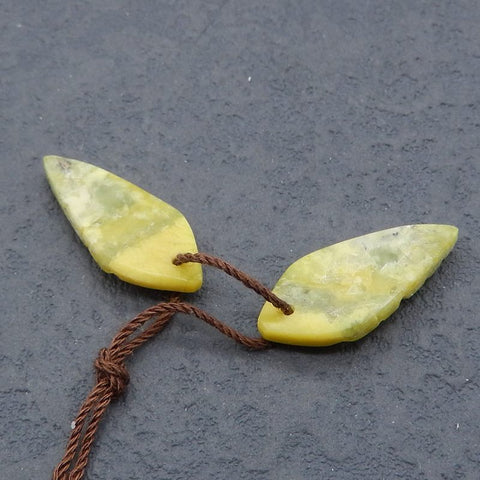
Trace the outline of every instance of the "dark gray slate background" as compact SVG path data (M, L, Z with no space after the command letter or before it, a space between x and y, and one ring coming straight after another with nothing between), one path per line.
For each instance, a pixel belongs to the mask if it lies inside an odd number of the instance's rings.
M0 27L1 265L2 290L0 372L0 477L11 480L48 478L62 455L73 417L93 382L92 360L125 321L167 295L126 284L102 272L76 237L48 187L40 162L44 154L58 154L92 162L136 183L180 209L190 221L201 250L221 256L272 286L291 262L322 246L383 228L412 223L451 223L461 228L458 245L427 284L380 327L360 342L324 349L281 347L263 353L249 352L195 319L179 314L164 333L137 352L128 364L132 379L128 392L109 409L98 434L86 479L269 479L480 479L479 309L480 281L480 1L299 0L293 1L18 1L1 1ZM262 300L219 271L207 269L203 289L188 299L252 336Z

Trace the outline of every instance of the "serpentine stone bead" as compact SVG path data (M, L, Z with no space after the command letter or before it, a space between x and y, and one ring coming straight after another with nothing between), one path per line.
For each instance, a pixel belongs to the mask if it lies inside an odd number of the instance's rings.
M412 296L432 274L454 246L459 230L454 226L429 224L431 225L409 225L376 232L339 243L314 252L298 260L287 269L273 289L274 293L294 307L294 313L287 316L269 303L265 304L258 317L258 328L263 338L271 341L288 344L310 346L325 346L347 341L355 341L370 332L397 309L402 299Z
M124 281L149 288L183 292L194 292L202 286L202 270L200 265L191 263L179 266L173 265L172 261L179 252L198 252L193 233L184 215L170 205L135 185L99 167L80 161L57 156L45 156L44 166L49 183L59 203L81 240L87 247L98 264L105 272L114 274Z

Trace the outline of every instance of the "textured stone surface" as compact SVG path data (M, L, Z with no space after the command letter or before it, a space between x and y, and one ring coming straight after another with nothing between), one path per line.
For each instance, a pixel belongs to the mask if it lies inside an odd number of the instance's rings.
M173 265L172 261L178 253L197 252L197 248L193 233L186 219L177 209L133 184L103 169L85 162L56 156L44 156L45 172L54 193L76 232L102 269L108 273L113 273L123 280L143 287L184 292L193 292L199 289L202 283L202 268L197 264Z
M266 301L258 319L258 329L263 337L272 341L294 345L313 346L327 346L346 341L358 340L374 329L397 309L401 300L414 294L439 265L453 247L458 237L458 228L447 225L409 225L375 232L329 246L306 255L292 264L280 278L272 291L294 308L294 313L288 316Z
M86 479L206 479L328 479L477 480L480 458L479 364L480 258L480 118L480 4L475 0L402 1L374 0L229 1L169 2L106 0L99 2L3 0L0 18L0 138L2 174L0 178L2 313L0 332L0 476L9 480L46 479L61 456L75 413L93 381L92 360L125 321L163 297L158 292L129 285L101 271L78 239L50 191L40 158L51 153L90 161L128 179L182 211L194 230L199 249L224 257L271 286L293 261L320 247L399 224L446 223L459 226L459 241L437 271L390 319L359 342L322 349L283 347L260 353L246 351L195 319L179 315L161 336L140 349L127 364L132 378L126 394L112 405L100 429ZM262 300L220 272L205 269L202 290L185 298L245 332L253 335Z

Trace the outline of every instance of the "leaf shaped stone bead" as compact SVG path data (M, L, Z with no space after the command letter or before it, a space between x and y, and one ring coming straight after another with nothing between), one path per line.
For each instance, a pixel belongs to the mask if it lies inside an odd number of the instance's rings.
M258 317L258 328L263 338L271 341L288 344L310 346L326 346L345 341L354 341L364 336L375 328L395 311L403 298L407 298L414 294L448 254L457 240L458 230L454 225L432 225L403 226L373 233L336 244L314 252L298 260L287 269L272 291L294 307L294 314L287 316L269 303L265 304Z
M45 156L44 166L49 183L57 199L73 227L96 261L104 271L115 274L124 281L149 288L186 292L198 291L202 284L202 270L200 265L191 263L178 266L172 265L172 260L178 253L197 252L197 247L191 228L183 215L173 207L135 185L107 171L87 163L57 156Z

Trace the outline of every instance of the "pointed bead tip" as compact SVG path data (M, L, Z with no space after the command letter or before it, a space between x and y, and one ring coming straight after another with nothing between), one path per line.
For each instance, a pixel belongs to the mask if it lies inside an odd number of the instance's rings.
M61 157L54 155L46 155L44 156L43 157L43 164L46 169L48 169L47 168L59 163L59 160L63 157Z
M45 172L48 172L51 167L51 166L54 161L55 157L51 155L46 155L45 157L44 155L42 161Z
M61 199L59 197L59 190L58 190L63 178L65 177L65 173L70 169L71 165L69 162L69 159L62 157L54 155L47 155L43 157L43 165L47 180L54 194L62 205Z
M64 169L72 164L72 160L65 157L58 156L54 155L47 155L43 157L43 164L44 168L47 173L59 168Z
M454 247L458 238L459 229L456 226L447 224L442 224L438 225L431 225L444 235L449 251Z

